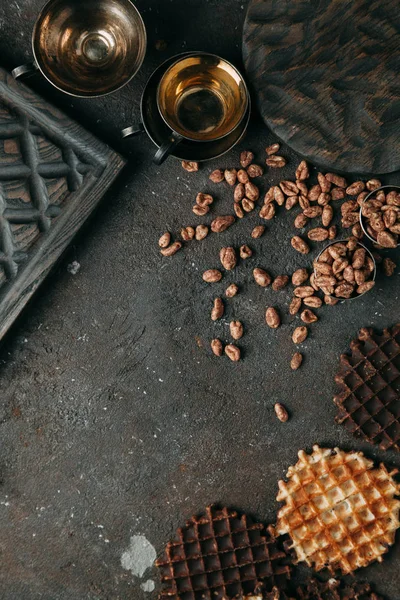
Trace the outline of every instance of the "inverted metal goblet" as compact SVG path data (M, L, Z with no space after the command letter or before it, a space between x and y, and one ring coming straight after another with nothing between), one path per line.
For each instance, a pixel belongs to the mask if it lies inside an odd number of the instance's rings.
M16 78L29 74L39 69L45 78L58 89L68 94L79 97L93 97L108 94L117 90L129 82L139 69L144 59L146 47L146 30L139 12L130 0L50 0L41 11L33 30L32 43L34 63L15 68L12 75Z

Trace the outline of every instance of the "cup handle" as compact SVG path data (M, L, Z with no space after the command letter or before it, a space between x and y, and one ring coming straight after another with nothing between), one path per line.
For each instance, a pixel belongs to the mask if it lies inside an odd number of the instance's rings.
M141 134L145 131L143 123L141 123L136 126L131 126L121 130L121 137L124 139L137 136Z
M20 66L12 70L12 75L16 80L20 78L23 78L31 76L37 72L38 71L38 67L36 63L32 62L33 63L28 63Z
M153 161L156 165L160 165L164 162L174 149L184 138L180 135L176 133L172 133L170 137L161 145L154 156Z

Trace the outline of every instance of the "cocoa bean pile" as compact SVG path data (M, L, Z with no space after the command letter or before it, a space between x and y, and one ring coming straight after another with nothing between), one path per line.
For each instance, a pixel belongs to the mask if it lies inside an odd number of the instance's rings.
M172 256L182 248L184 242L201 241L211 233L219 234L254 212L261 221L269 222L298 207L300 211L294 219L293 226L296 232L291 239L291 249L306 257L307 265L290 274L271 274L265 264L266 258L257 254L252 276L254 284L263 288L269 287L276 293L291 286L294 295L287 307L272 305L265 307L265 326L276 331L281 325L284 311L293 317L298 314L302 324L294 327L290 335L294 346L302 345L309 336L310 329L320 318L316 311L325 305L332 306L339 302L365 293L374 287L375 263L379 265L386 276L393 276L397 266L391 258L382 258L376 249L397 247L400 230L400 194L379 191L365 202L367 195L381 187L380 180L357 181L349 185L345 178L334 173L311 172L305 160L297 166L293 180L283 180L269 188L263 197L257 182L267 168L275 170L284 167L288 161L280 154L279 142L266 147L265 168L256 163L253 152L247 150L240 153L238 168L214 169L209 176L211 184L229 186L232 190L232 214L215 216L209 225L204 224L185 226L180 230L180 239L173 241L170 233L166 232L158 239L162 256ZM258 222L251 231L250 240L238 247L222 246L219 253L220 269L209 269L202 274L203 280L208 285L219 284L226 274L240 268L241 261L254 257L254 245L266 232L266 226ZM237 362L243 357L238 343L246 333L245 325L239 319L229 322L230 341L225 344L215 337L210 343L212 353L219 357L224 354L232 361ZM240 285L232 283L225 288L224 300L221 293L216 295L210 308L210 321L218 321L225 316L225 304L240 292ZM192 211L196 216L203 217L212 210L214 199L213 194L198 192ZM360 207L368 232L376 241L372 253L360 243L364 235L360 222ZM342 229L351 231L341 233L342 241L334 242L338 236L338 227L333 224L336 207L340 207ZM290 368L296 372L303 364L303 354L297 350L291 357ZM323 248L316 260L312 261L307 257L316 244ZM197 172L198 164L192 162L181 164L187 172ZM287 420L280 404L276 409L278 419Z

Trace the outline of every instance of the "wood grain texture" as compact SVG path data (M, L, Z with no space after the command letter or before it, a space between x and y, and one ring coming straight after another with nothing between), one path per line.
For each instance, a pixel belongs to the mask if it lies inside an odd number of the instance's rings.
M244 28L243 52L247 73L256 94L259 108L266 123L276 135L309 160L327 168L356 173L389 173L400 169L400 85L398 81L400 66L399 36L400 32L400 4L391 0L251 0Z
M0 68L0 335L1 339L102 197L125 163L122 158L25 86L15 82L7 72Z

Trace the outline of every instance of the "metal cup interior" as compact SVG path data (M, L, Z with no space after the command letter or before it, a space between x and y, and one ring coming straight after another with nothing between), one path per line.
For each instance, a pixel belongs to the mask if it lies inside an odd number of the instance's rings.
M43 9L35 25L33 36L33 50L36 62L43 74L55 87L68 94L81 97L90 97L108 94L122 87L136 74L144 59L146 47L146 32L143 21L138 11L130 0L50 0Z
M365 250L373 262L374 267L372 280L375 281L376 277L377 270L376 261L373 255L369 249L358 240L357 245ZM333 240L322 249L319 253L315 260L316 263L326 249L338 243L343 243L347 244L350 239L342 239L338 240ZM349 298L338 298L339 302L343 302L360 298L370 291L369 289L368 291L361 293L363 294L358 294ZM314 273L316 277L317 275L316 270L314 266Z
M362 213L362 209L364 204L375 194L381 190L389 189L396 189L400 191L400 186L392 185L385 185L371 191L365 198L361 204L359 212L359 218L361 227L364 234L370 241L376 244L377 240L370 235L367 230L364 217ZM396 246L400 246L400 243Z
M249 97L246 85L243 78L237 69L227 61L215 55L204 53L194 53L178 60L167 69L158 85L157 98L158 108L162 117L171 130L179 134L188 140L201 142L218 140L228 135L238 126L245 116L248 107Z

